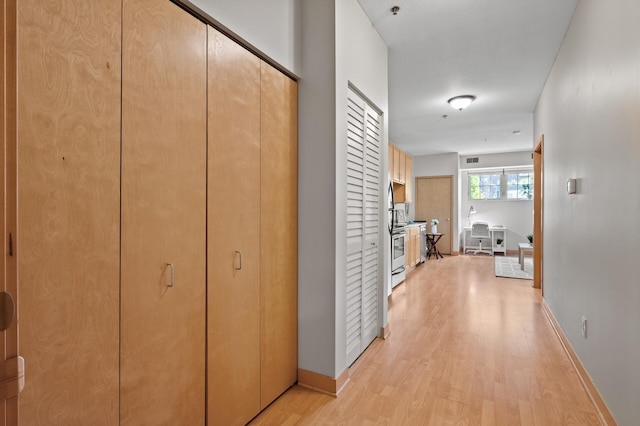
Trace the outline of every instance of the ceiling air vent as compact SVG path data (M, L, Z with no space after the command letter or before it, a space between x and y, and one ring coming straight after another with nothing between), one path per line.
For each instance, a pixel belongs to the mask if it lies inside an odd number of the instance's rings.
M477 163L479 162L479 158L477 157L470 157L466 159L466 163L469 164L473 163Z

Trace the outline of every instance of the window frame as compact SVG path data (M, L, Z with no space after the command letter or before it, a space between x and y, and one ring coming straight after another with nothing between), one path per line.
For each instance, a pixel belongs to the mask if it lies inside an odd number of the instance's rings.
M518 196L517 198L509 198L508 190L509 186L509 175L515 175L528 174L533 192L533 168L521 167L508 169L505 168L487 169L481 171L467 170L467 200L472 202L481 201L531 201L533 197L529 198L526 195L520 196L520 185L517 186ZM495 198L472 198L472 185L471 180L473 176L487 176L485 175L498 176L499 178L499 197Z

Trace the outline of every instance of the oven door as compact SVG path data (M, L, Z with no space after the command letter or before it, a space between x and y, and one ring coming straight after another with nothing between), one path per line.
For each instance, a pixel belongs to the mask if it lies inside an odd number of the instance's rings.
M405 271L405 241L406 233L403 228L401 231L394 230L392 237L392 274L397 274Z

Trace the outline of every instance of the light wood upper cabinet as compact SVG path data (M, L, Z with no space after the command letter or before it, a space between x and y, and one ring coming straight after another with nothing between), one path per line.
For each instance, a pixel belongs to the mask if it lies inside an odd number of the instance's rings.
M405 183L406 181L406 159L407 155L404 151L398 150L399 154L399 167L398 172L399 180L397 180L401 183Z
M124 0L122 114L122 197L121 312L120 409L122 425L159 424L203 424L205 420L205 391L206 177L206 44L206 25L168 1L142 0Z
M401 151L394 145L392 145L393 155L393 159L392 180L395 182L400 182L400 161Z
M389 161L390 171L389 175L394 187L394 199L396 203L412 202L412 197L413 185L412 181L413 177L412 164L412 157L399 149L398 147L392 144L389 144Z
M412 202L413 182L412 158L410 155L406 155L405 172L405 202Z

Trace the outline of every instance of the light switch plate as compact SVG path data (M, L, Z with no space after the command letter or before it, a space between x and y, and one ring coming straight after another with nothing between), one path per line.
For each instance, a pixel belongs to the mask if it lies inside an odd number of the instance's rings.
M575 194L576 192L576 179L568 179L567 184L567 190L568 194Z

